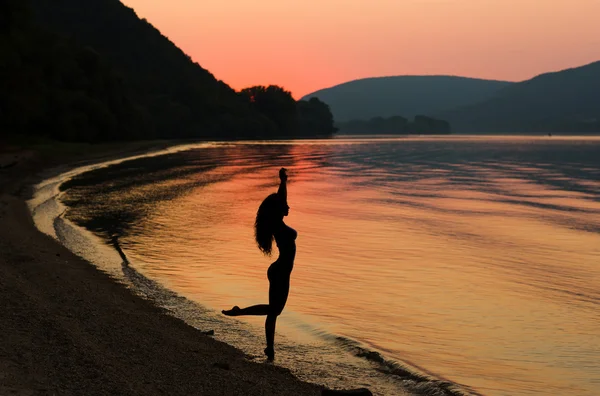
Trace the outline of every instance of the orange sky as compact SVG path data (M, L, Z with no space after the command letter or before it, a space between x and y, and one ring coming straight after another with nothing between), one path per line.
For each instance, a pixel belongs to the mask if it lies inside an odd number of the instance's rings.
M446 74L517 81L529 78L537 74L585 64L600 59L600 0L121 0L127 5L135 9L139 17L147 19L202 66L236 89L259 84L278 84L291 91L296 98L316 90L354 79L373 76L413 74Z

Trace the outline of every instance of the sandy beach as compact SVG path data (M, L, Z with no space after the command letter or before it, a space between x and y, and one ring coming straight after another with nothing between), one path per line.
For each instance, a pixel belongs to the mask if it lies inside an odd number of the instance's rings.
M143 395L158 394L181 395L316 395L321 393L321 387L299 381L288 370L269 364L251 362L238 350L201 333L210 329L195 329L139 297L35 228L25 202L28 197L28 186L39 180L40 171L81 161L83 156L41 158L37 152L21 150L3 154L0 175L0 299L4 303L0 313L0 394L96 395L101 394ZM98 160L107 153L98 153L93 157ZM125 154L115 152L114 147L110 155Z

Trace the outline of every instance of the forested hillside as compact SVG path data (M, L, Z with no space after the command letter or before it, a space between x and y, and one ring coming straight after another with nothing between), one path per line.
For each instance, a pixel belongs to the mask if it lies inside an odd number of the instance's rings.
M272 95L271 106L285 106L286 100L293 108L286 123L277 122L264 107L251 101L248 95L236 92L193 61L149 23L138 18L134 11L117 0L6 0L1 3L0 28L0 126L5 134L45 136L62 140L99 141L163 138L236 138L329 135L334 131L333 122L315 127L314 122L329 122L320 114L327 105L294 101L289 92L275 85L266 95Z

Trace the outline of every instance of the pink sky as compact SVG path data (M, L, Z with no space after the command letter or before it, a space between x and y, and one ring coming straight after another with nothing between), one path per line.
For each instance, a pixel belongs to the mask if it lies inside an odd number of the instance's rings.
M128 6L134 8L139 17L147 19L202 66L237 90L252 85L278 84L291 91L296 98L316 90L359 78L390 75L418 75L441 74L519 81L547 71L555 71L600 60L600 0L121 0Z

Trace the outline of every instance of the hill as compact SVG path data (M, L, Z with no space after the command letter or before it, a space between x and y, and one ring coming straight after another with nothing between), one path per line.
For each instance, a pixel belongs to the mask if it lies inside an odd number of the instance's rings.
M316 97L329 105L336 122L343 122L353 120L365 120L377 117L382 117L386 118L400 115L405 117L412 118L417 115L435 115L446 110L479 102L490 98L500 90L511 85L511 82L478 79L449 76L396 76L394 77L383 77L369 78L352 81L317 91L306 96L302 99Z
M455 132L474 133L480 132L495 133L559 132L586 133L600 132L600 61L586 65L557 72L543 74L529 80L511 85L499 91L491 98L482 102L453 110L440 112L435 115L450 122Z
M148 22L137 17L134 11L116 0L5 0L0 3L0 128L8 136L41 136L61 140L94 142L99 141L165 138L260 138L330 135L335 131L329 107L318 100L298 102L287 91L277 86L253 87L238 93L196 63Z
M33 13L35 23L49 31L55 32L79 45L92 48L120 73L138 101L147 109L159 136L171 135L175 132L179 137L192 136L199 128L206 132L219 129L220 122L226 115L243 114L242 106L234 91L224 83L216 80L212 74L195 63L182 51L145 20L140 19L132 9L125 6L118 0L29 0Z

